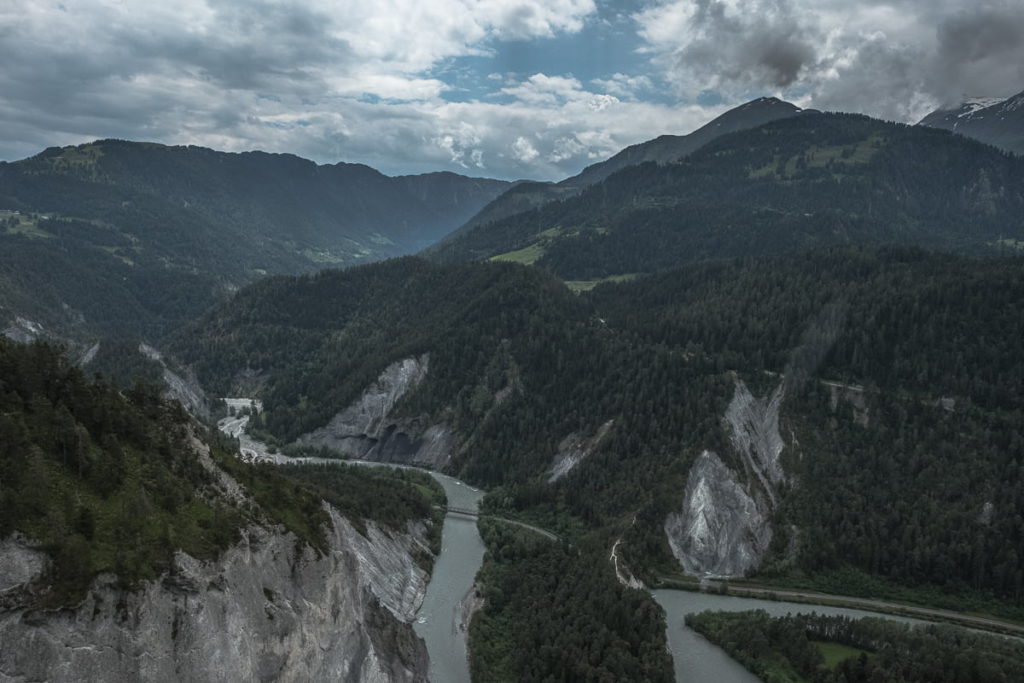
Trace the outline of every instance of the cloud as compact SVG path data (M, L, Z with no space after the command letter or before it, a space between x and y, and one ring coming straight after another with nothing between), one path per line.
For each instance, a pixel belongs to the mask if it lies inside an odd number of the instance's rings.
M655 88L652 80L646 75L629 76L621 73L616 73L605 79L593 79L591 83L605 92L623 99L637 99L643 94L651 91Z
M1009 96L1024 89L1024 5L1017 0L978 0L967 10L959 0L749 0L667 0L633 13L646 51L681 97L694 99L709 90L733 103L761 93L775 94L823 108L856 111L893 119L914 121L935 106L955 104L968 95Z
M760 85L783 87L791 85L807 65L815 61L814 44L821 39L814 27L800 20L800 15L788 0L748 0L742 3L731 0L692 0L659 6L645 11L638 17L644 34L650 42L668 49L663 59L678 75L709 88Z
M511 147L512 154L518 160L525 163L530 163L540 155L532 143L523 136L519 136L514 142Z
M0 158L18 158L55 144L73 144L102 136L212 145L228 149L258 148L325 153L316 143L345 153L361 135L382 134L375 159L403 145L446 153L446 164L482 166L486 151L460 125L448 126L439 119L449 85L430 71L447 59L488 55L494 41L540 39L580 30L595 8L593 0L386 0L371 3L301 0L282 2L267 0L78 0L62 4L51 0L6 0L0 8L0 149ZM381 103L375 113L395 127L381 132L366 103Z
M1018 2L992 2L973 6L970 11L960 10L944 16L937 26L937 44L935 64L930 75L930 88L946 105L960 101L963 94L1012 94L1005 91L1007 84L1013 84L1014 93L1024 89L1024 5Z
M6 0L0 16L0 158L22 158L51 145L76 144L104 137L150 140L171 144L194 144L230 151L254 149L294 153L322 162L359 161L393 174L445 169L510 178L560 179L631 144L664 132L685 133L707 120L707 110L621 99L611 90L583 84L578 78L557 73L499 74L489 56L501 40L547 40L581 30L596 12L593 0L385 0L373 3L339 3L333 0L168 0L158 3L128 0L79 0L61 5L51 0ZM466 102L447 99L455 87L446 80L453 59L477 59L486 91Z
M374 2L297 0L0 0L0 158L16 159L49 147L111 137L208 146L233 151L252 149L296 153L322 162L359 161L391 174L446 169L505 177L562 178L629 145L666 133L685 134L735 104L763 94L778 94L799 103L907 120L967 95L1010 95L1024 88L1024 6L1017 0L979 0L967 11L960 0L607 0L385 0Z

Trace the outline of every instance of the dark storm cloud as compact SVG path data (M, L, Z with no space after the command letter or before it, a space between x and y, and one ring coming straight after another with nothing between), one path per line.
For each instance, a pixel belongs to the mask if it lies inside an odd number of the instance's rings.
M352 53L346 42L330 35L330 17L301 5L264 2L219 0L194 7L202 21L151 5L143 11L128 12L125 5L94 4L77 16L45 1L20 13L0 14L0 116L5 128L4 156L17 157L50 145L79 141L82 136L164 139L180 136L201 121L209 128L228 131L245 118L247 104L237 91L261 91L280 97L301 97L326 91L323 73L344 74Z
M907 120L915 117L914 108L920 105L914 101L914 94L923 91L925 79L921 67L925 57L917 47L889 43L881 38L860 42L851 62L843 68L842 78L826 81L817 88L813 98L813 105L822 110L865 112L877 117L893 120Z
M201 77L227 88L257 88L284 84L291 89L316 82L316 69L329 65L334 72L342 71L352 56L349 44L330 35L331 17L298 5L263 2L233 2L222 0L211 4L214 15L215 34L182 32L178 26L132 26L112 31L111 42L123 46L140 68L152 68L153 60L179 69L192 68Z
M683 96L694 97L709 89L732 103L766 91L824 108L853 111L902 120L914 120L939 104L953 105L967 96L1008 96L1024 90L1024 3L1019 0L899 0L670 0L658 2L635 16L649 47Z
M1011 3L1000 2L978 5L968 11L962 10L944 18L937 26L937 55L928 84L943 104L955 104L965 95L1009 95L1024 90L1024 3L1018 2Z
M680 67L721 81L786 87L796 81L802 69L816 60L814 46L817 37L812 30L800 22L790 3L785 0L766 0L744 3L740 12L736 11L720 0L697 0L692 23L694 38L679 50L677 57Z

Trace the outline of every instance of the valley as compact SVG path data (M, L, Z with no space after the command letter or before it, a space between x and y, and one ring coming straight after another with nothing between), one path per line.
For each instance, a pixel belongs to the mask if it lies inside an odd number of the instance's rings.
M444 174L390 177L357 165L323 166L285 155L235 154L104 140L0 166L0 190L2 235L0 298L7 339L0 342L0 564L15 578L0 587L0 631L0 673L15 680L74 675L228 680L234 671L251 678L374 681L604 681L751 680L750 673L686 625L694 612L764 610L772 617L795 611L866 617L872 609L1018 633L1024 622L1024 260L1011 245L1024 239L1024 160L949 132L809 109L762 97L685 136L666 136L634 146L557 184L508 183ZM883 646L823 640L831 672L852 649L889 667ZM700 622L724 640L757 624L778 630L767 617ZM92 637L88 611L104 623Z

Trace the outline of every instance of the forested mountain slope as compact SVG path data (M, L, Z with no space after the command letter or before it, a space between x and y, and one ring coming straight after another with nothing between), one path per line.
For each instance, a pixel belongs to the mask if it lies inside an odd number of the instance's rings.
M156 336L196 315L228 291L265 274L309 272L327 265L347 265L416 251L442 237L510 185L506 182L440 173L392 178L359 164L318 165L295 156L255 152L231 154L200 148L106 140L76 147L54 148L19 162L0 164L0 324L20 316L53 331L83 328L92 333Z
M713 451L760 511L769 530L753 566L778 575L822 575L853 570L900 584L993 594L1019 607L1024 596L1019 548L1024 541L1022 484L1024 375L1018 341L1024 336L1024 266L1020 259L978 260L902 247L845 247L788 257L712 262L573 295L549 274L510 264L437 265L410 258L310 277L270 279L240 292L234 300L176 336L170 346L218 391L226 391L238 377L261 377L265 407L260 427L284 444L321 427L383 386L384 371L406 358L419 373L379 418L372 440L406 443L387 457L416 457L418 442L436 426L452 436L451 457L438 463L475 483L501 488L487 500L506 514L527 515L573 533L621 534L627 563L646 574L673 564L665 520L683 507L692 466L705 451ZM759 480L760 455L735 439L742 422L777 446L767 478Z
M585 188L603 180L613 173L624 168L646 162L663 164L677 162L709 143L725 134L757 127L771 121L807 113L794 105L772 97L761 97L730 110L689 134L683 135L662 135L654 139L628 147L606 160L590 165L578 174L556 183L541 183L525 182L509 189L488 204L443 241L453 240L477 227L512 216L560 199L566 199L578 194ZM444 248L439 246L428 250L429 254Z
M484 225L438 246L429 255L443 261L499 258L537 264L568 280L590 280L648 272L702 259L788 253L824 244L896 242L961 252L1017 248L1024 237L1024 161L978 143L937 130L887 123L855 115L809 113L724 136L675 164L645 164L621 170L577 196Z

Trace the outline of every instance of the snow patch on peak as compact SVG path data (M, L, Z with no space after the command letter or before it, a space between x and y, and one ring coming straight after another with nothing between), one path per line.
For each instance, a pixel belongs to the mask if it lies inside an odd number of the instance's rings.
M1002 98L984 97L976 97L965 100L962 106L962 110L958 117L968 116L979 110L997 105L1003 102Z

